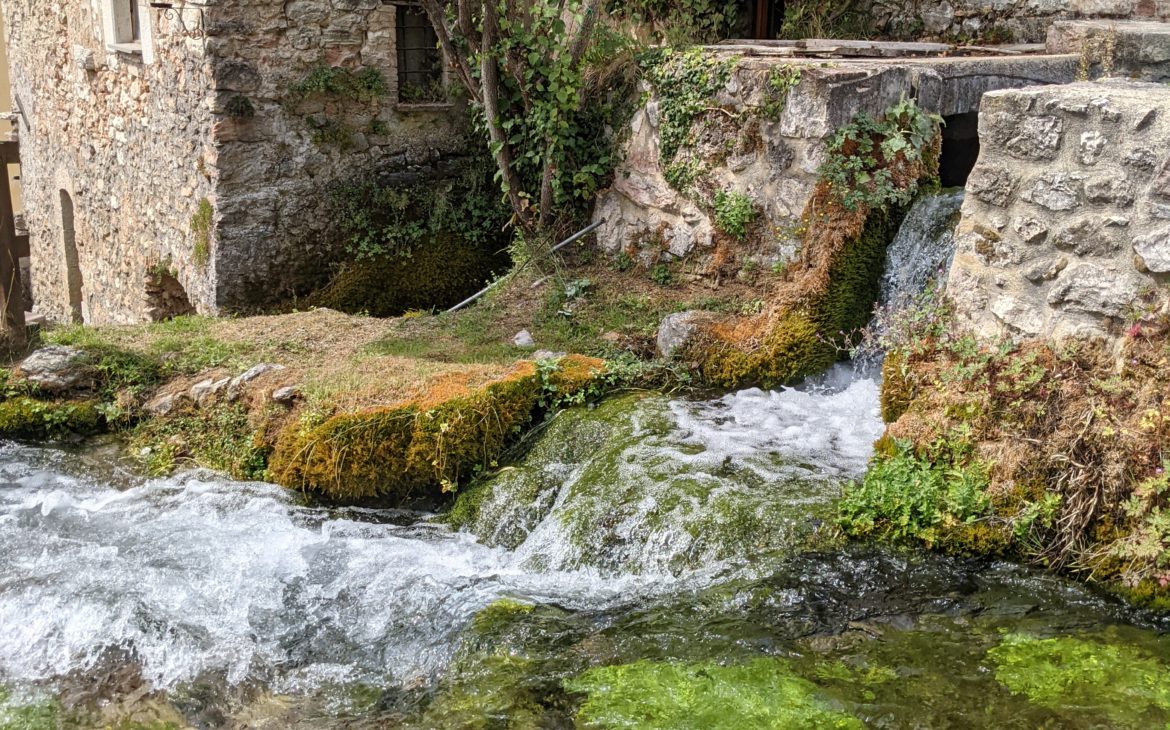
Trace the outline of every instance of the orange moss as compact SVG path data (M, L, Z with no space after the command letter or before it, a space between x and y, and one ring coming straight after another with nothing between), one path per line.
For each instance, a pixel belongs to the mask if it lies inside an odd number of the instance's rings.
M269 476L280 484L342 500L389 497L400 503L421 495L433 496L441 491L453 491L479 468L489 467L535 416L548 383L554 384L559 395L575 392L588 386L604 369L604 361L569 355L544 380L535 363L523 361L502 377L479 387L469 387L466 379L455 373L441 378L421 396L394 405L335 415L318 423L296 422L286 425L276 439L269 465Z

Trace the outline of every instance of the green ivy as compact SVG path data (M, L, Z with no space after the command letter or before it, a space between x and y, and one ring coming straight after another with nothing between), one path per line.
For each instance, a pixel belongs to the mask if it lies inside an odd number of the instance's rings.
M344 237L347 251L357 259L370 258L387 254L410 256L414 247L445 231L455 233L472 246L485 247L496 244L509 218L509 212L499 199L491 179L490 163L485 160L470 163L454 177L439 181L423 181L411 184L387 184L368 179L337 186L332 191L334 219Z
M691 142L691 131L696 118L703 114L712 104L712 97L729 82L736 63L734 58L718 58L697 47L680 52L667 47L651 57L645 71L658 98L659 120L659 149L661 166L665 169L673 163L679 151Z
M827 156L819 171L820 178L829 184L846 210L856 210L860 205L872 209L907 205L914 200L920 188L918 180L900 186L893 178L890 163L899 158L909 162L921 161L932 147L942 120L939 116L923 112L912 99L904 99L876 120L864 113L858 114L851 123L837 131L826 143Z
M773 121L779 121L787 104L788 98L792 90L799 84L802 77L801 69L795 66L781 65L773 68L769 71L766 82L770 96L761 109L762 116Z

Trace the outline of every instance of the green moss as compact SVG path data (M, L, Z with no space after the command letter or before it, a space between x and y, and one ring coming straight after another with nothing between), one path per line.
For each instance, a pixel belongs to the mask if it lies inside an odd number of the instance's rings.
M754 728L863 728L860 720L835 709L818 695L817 686L791 673L788 663L778 659L759 659L740 665L723 666L715 663L673 664L644 661L630 664L592 669L565 683L566 689L587 695L577 718L587 727L685 730L689 728L708 730Z
M196 212L192 216L190 224L190 231L194 240L192 251L192 262L201 267L205 266L210 262L211 240L211 235L214 211L210 200L205 197L199 201Z
M1053 709L1070 709L1081 708L1105 715L1111 727L1126 728L1170 727L1170 664L1136 648L1117 643L1103 643L1070 637L1040 638L1012 633L988 652L988 658L995 666L995 678L1013 693L1026 696L1033 703Z
M12 438L41 439L58 437L70 434L90 435L103 429L104 421L96 401L47 401L19 396L0 402L0 435Z
M472 620L471 631L481 637L497 634L500 629L511 624L519 617L527 616L533 612L535 608L534 604L521 602L511 598L503 598L497 600L477 613Z
M408 254L386 253L350 262L314 300L317 305L345 312L381 317L398 315L410 310L450 307L481 288L494 272L507 268L507 258L486 247L474 244L452 233L441 233L413 247Z
M66 720L60 704L54 700L22 701L12 697L8 690L0 685L0 729L7 730L60 730Z
M541 377L532 363L521 363L508 375L478 389L429 394L417 401L395 406L333 416L320 423L291 424L278 436L270 464L270 476L285 486L321 493L340 500L390 496L401 503L418 495L432 496L455 490L477 471L488 468L529 422L541 398Z

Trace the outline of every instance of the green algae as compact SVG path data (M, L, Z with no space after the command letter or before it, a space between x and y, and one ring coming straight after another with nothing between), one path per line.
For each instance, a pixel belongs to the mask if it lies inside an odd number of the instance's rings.
M860 720L837 709L819 694L816 685L792 673L789 663L779 659L761 658L743 664L726 666L713 662L675 664L645 661L592 669L565 683L567 690L587 695L577 716L586 727L684 730L690 728L709 730L740 728L863 728Z
M0 685L0 730L58 730L64 721L64 711L57 701L50 699L29 699L15 698L9 690Z
M1008 634L1000 644L988 651L988 658L995 666L995 678L1013 693L1025 696L1035 704L1053 709L1088 710L1105 715L1111 727L1128 728L1170 727L1170 665L1165 658L1158 659L1136 647L1072 637L1040 638L1024 634Z

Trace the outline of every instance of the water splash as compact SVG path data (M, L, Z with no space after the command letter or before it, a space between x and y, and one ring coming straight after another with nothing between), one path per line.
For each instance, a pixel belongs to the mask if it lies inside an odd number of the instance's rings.
M964 196L964 189L955 188L919 197L908 211L896 236L887 249L887 259L881 287L881 302L883 306L894 304L900 299L921 293L932 281L944 284L955 249L954 233Z
M328 511L295 506L290 493L273 485L236 483L198 474L147 482L121 492L97 481L44 470L43 451L7 445L0 449L0 635L0 680L34 681L98 667L108 656L131 656L155 687L170 687L206 673L220 674L232 685L253 676L269 676L275 689L311 688L326 682L404 680L437 672L449 658L460 630L476 612L501 596L518 595L584 609L616 605L654 587L639 578L528 571L507 551L490 548L438 525L381 523L370 510Z

